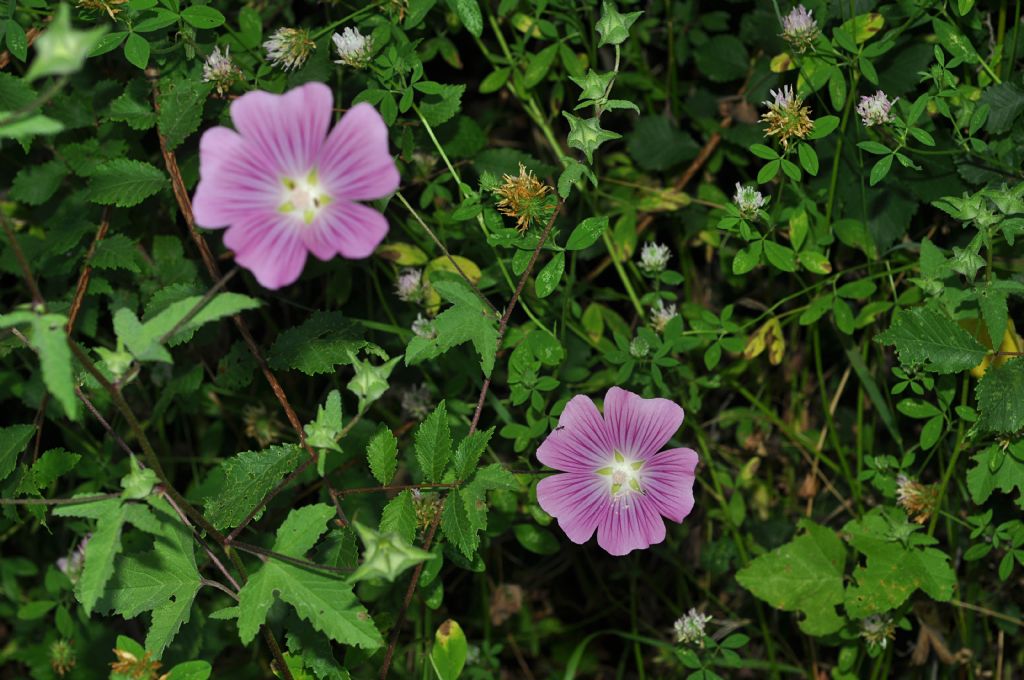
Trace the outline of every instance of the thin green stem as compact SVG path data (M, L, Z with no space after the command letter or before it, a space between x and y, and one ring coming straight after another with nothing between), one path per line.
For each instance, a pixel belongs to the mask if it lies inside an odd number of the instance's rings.
M602 232L602 237L613 264L639 317L644 317L644 310L628 277L620 261L614 245L611 240L606 231Z

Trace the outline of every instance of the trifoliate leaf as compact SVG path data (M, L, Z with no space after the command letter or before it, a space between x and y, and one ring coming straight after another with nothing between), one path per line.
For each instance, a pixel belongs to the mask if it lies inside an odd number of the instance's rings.
M371 472L376 480L382 485L386 485L390 483L395 473L397 465L398 441L389 428L383 425L370 441L367 448L367 457Z
M967 370L978 364L985 356L987 352L983 346L953 320L939 310L925 306L904 311L896 316L890 328L875 337L884 344L895 346L901 362L905 364L925 364L929 370L940 373L953 373Z
M239 525L248 514L277 483L297 466L304 454L301 448L293 444L272 446L262 451L249 451L240 453L221 463L220 467L225 480L219 492L205 499L204 505L205 515L217 529L222 529ZM262 509L253 519L257 521L262 514Z
M280 334L268 354L268 362L272 368L281 370L294 369L309 375L334 372L334 366L352 364L354 354L368 344L361 336L362 327L339 312L326 312L318 311L303 323Z
M271 558L253 574L239 593L239 634L242 642L248 644L256 635L276 597L292 606L298 615L336 642L375 650L383 645L383 639L369 615L353 594L351 580ZM316 504L293 510L279 530L272 551L301 559L326 529L326 522L336 514L334 508L325 504Z
M418 427L415 434L415 455L426 480L432 482L440 482L451 455L452 440L447 418L446 402L442 400L431 414Z
M827 635L837 631L843 626L843 619L837 614L835 606L843 601L843 580L846 551L841 541L834 531L803 519L799 525L806 531L791 542L755 559L737 573L737 582L756 596L775 607L788 611L802 611L806 617L799 624L801 630L810 635Z
M447 278L443 280L432 281L432 287L444 298L454 304L433 320L436 336L431 338L413 337L408 346L405 356L405 365L414 365L441 355L456 346L466 342L471 342L479 355L484 376L489 377L493 369L497 348L497 320L493 312L481 301L467 284L460 279Z

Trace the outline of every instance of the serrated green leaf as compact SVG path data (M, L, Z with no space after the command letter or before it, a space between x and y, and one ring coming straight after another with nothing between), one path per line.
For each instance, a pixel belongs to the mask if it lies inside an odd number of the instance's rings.
M211 89L211 84L198 81L193 78L176 78L161 81L159 94L157 98L158 110L157 123L160 133L165 137L168 149L173 150L198 129L202 119L204 105ZM218 13L210 8L203 8ZM199 9L194 6L188 9Z
M59 188L62 181L69 173L64 163L58 160L53 160L38 165L23 167L14 178L9 195L9 199L29 205L41 205L50 199Z
M205 499L204 510L206 516L217 529L238 526L257 504L280 480L297 466L303 455L302 449L294 444L272 446L262 451L249 451L240 453L219 464L225 480L219 492ZM262 509L253 519L257 521L262 514Z
M479 537L477 531L473 527L469 518L464 498L460 489L455 489L448 494L442 514L441 523L441 528L444 535L467 559L471 559L479 544Z
M979 413L978 427L986 431L1011 434L1024 427L1024 357L1016 357L999 366L990 366L976 388Z
M456 449L452 462L452 468L456 481L466 481L476 470L478 462L486 448L494 432L494 427L484 430L478 430L467 436L461 441Z
M843 625L843 619L837 614L835 606L843 601L843 582L846 553L844 546L834 531L804 519L800 524L805 532L785 545L755 559L736 574L737 582L756 596L777 608L787 611L802 611L806 617L799 624L802 631L810 635L827 635L838 631Z
M54 516L74 516L96 519L96 525L86 546L83 570L75 587L75 593L86 614L90 614L103 594L107 583L114 572L115 559L122 551L121 536L126 517L127 506L118 498L78 505L68 505L55 508L53 512Z
M414 365L441 355L456 346L466 342L471 342L479 355L484 376L489 377L493 369L497 348L497 319L462 279L449 278L432 282L433 288L445 299L454 304L435 318L436 337L430 338L412 337L405 355L405 365Z
M426 480L432 482L440 482L451 455L452 440L447 418L446 402L442 400L434 410L418 427L415 434L415 455Z
M465 85L461 84L455 85L445 85L428 81L422 81L413 86L419 91L427 95L417 103L417 109L429 125L436 126L448 121L461 109L461 98L465 90Z
M967 370L980 363L987 353L986 349L950 318L938 310L925 306L903 311L894 320L889 329L877 336L878 340L886 345L895 345L900 361L905 364L925 364L929 370L939 373L952 373Z
M396 533L407 543L412 544L415 540L417 521L412 495L409 490L404 490L388 502L383 511L379 529L381 534Z
M122 208L135 206L167 186L167 179L164 173L152 165L141 161L126 159L119 159L105 163L98 167L92 176L89 186L89 201L104 205L114 205Z
M386 485L390 483L395 473L397 466L398 440L387 426L382 426L370 441L367 448L367 457L371 472L376 480L382 485Z
M1024 509L1024 440L1018 440L1004 449L997 442L972 456L973 467L967 471L967 487L974 503L981 505L988 501L993 491L998 490L1006 494L1017 492L1016 504Z
M127 123L129 127L135 130L145 130L151 128L156 123L157 117L149 101L148 95L149 87L145 81L139 80L133 80L128 85L123 93L111 102L108 115L109 120Z
M0 481L6 478L16 467L19 454L25 449L35 433L36 427L30 424L20 424L0 428Z
M15 495L39 495L48 488L62 475L73 469L81 458L79 454L72 453L60 448L45 451L32 465L27 472L20 480L15 491ZM0 463L0 473L4 472ZM30 426L14 426L18 427L32 427ZM0 458L2 458L2 451L0 451ZM0 474L1 480L4 474Z
M32 331L30 341L39 358L43 381L49 391L61 405L70 420L77 420L80 410L80 404L74 392L75 381L71 351L68 345L68 339L65 329L67 319L64 315L47 314L34 317L31 325Z
M361 336L362 327L339 312L327 312L317 311L301 325L282 332L277 338L268 355L268 362L272 368L281 370L294 369L309 375L333 372L336 365L350 365L358 351L368 344Z

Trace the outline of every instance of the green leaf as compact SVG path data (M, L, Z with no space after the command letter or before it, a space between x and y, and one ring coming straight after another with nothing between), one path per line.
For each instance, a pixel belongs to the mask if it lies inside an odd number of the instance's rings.
M8 196L12 200L29 205L41 205L50 199L59 188L68 171L64 163L58 160L54 160L37 165L23 167L15 176Z
M977 64L981 58L969 40L953 25L937 18L933 18L932 25L938 39L938 43L955 57L968 64Z
M186 138L197 130L202 120L204 105L211 89L211 84L198 81L193 78L162 79L157 99L158 109L157 122L159 131L165 138L168 149L172 150L179 146ZM188 9L199 9L194 6ZM203 8L215 12L211 8Z
M483 20L479 5L478 0L454 0L455 9L460 20L470 34L477 38L481 37L483 28Z
M25 475L21 478L15 491L15 495L40 495L46 490L62 475L73 469L81 458L79 454L72 453L63 449L57 448L46 451L34 462ZM0 480L4 479L2 463L0 463ZM32 426L13 426L23 428ZM0 451L0 459L2 459L2 451ZM0 441L4 436L0 434Z
M114 121L124 122L134 130L145 130L151 128L157 122L157 116L150 103L148 95L149 85L143 80L134 80L129 83L124 92L110 103L108 118Z
M224 476L224 483L218 492L204 500L205 515L217 529L238 526L272 488L297 466L303 455L302 449L294 444L274 445L262 451L249 451L240 453L222 462L219 467ZM262 509L253 519L257 521L262 514Z
M94 269L106 269L110 270L123 269L137 274L142 271L143 261L137 243L123 234L110 234L99 243L89 263Z
M317 311L300 326L281 332L268 354L268 363L272 368L281 370L294 369L311 376L324 373L333 373L336 365L350 365L354 360L355 354L368 344L361 337L362 326L339 312L327 312Z
M949 563L949 556L938 549L916 545L914 533L922 527L908 522L902 510L877 506L860 519L848 522L843 529L851 544L866 556L865 564L856 568L852 574L856 584L848 586L845 596L845 608L850 618L859 619L873 614L886 612L901 606L918 587L935 600L947 601L951 598L956 581L956 575ZM934 540L922 537L924 541Z
M737 582L756 596L777 608L787 611L802 611L806 616L799 624L801 630L809 635L822 636L837 632L843 625L843 619L837 614L835 606L844 601L843 584L846 550L836 533L809 520L800 520L804 533L785 545L755 559L736 574Z
M737 80L743 78L747 72L750 58L746 46L739 38L731 34L723 33L713 37L692 53L699 70L712 82L721 83Z
M191 5L181 12L180 16L185 21L195 27L201 29L211 29L222 25L225 21L225 17L217 10L211 7L200 5Z
M445 85L430 81L420 81L414 85L416 90L423 92L426 96L420 100L417 106L419 112L430 125L436 126L448 121L461 109L461 98L465 90L465 85Z
M415 455L426 480L432 482L440 482L451 455L452 440L447 418L446 402L442 400L434 410L418 427L415 434Z
M80 410L80 404L74 391L75 381L71 352L65 328L68 319L64 315L47 314L34 317L31 326L32 331L30 341L33 348L39 357L43 381L49 391L61 405L70 420L77 420Z
M457 680L465 665L468 653L468 644L464 633L458 623L452 619L448 619L439 626L435 635L435 642L430 655L431 664L439 680Z
M5 478L16 468L18 457L25 449L35 433L35 426L28 424L20 424L0 428L0 482Z
M494 432L494 427L482 431L478 430L468 435L461 441L456 449L452 462L453 475L457 481L465 481L476 471L476 467Z
M1007 494L1018 492L1016 500L1017 505L1024 509L1024 440L1017 440L1004 449L1000 444L994 443L973 456L972 461L976 464L967 472L967 487L974 502L979 505L987 502L995 489Z
M331 450L341 453L342 449L337 442L343 429L342 420L342 409L341 396L339 390L331 390L323 406L318 406L316 419L311 423L305 424L304 429L307 443L314 448ZM320 460L326 458L321 455Z
M769 240L763 242L764 253L768 261L778 269L787 272L792 272L796 271L796 255L792 249Z
M245 645L253 640L277 597L294 608L298 615L336 642L374 650L383 645L383 640L372 620L353 594L351 583L342 578L270 558L253 574L239 592L239 606L238 627L241 640ZM293 510L278 531L272 550L300 560L313 546L326 529L326 522L336 514L334 508L325 504L316 504Z
M546 556L558 553L561 548L559 542L551 532L534 524L518 524L513 527L514 534L518 542L529 551L536 554Z
M92 176L89 186L89 200L95 203L120 207L133 207L167 186L167 178L163 172L150 164L140 161L125 159L118 159L100 165Z
M27 62L27 53L28 47L27 36L24 30L17 21L10 17L5 24L6 43L8 51L20 61Z
M59 506L52 511L55 516L70 516L91 518L96 520L96 525L85 548L85 558L83 570L75 588L76 595L86 614L90 614L102 595L108 581L114 573L115 558L122 550L121 535L126 516L127 506L118 498L78 505Z
M884 344L895 346L901 362L908 365L924 364L928 370L939 373L954 373L970 369L980 363L988 352L980 343L945 314L930 307L925 306L903 311L894 320L890 328L875 338Z
M465 500L460 489L454 489L447 496L441 518L441 528L444 535L467 559L471 559L479 544L479 537L476 529L472 526L469 518Z
M589 217L580 222L573 230L569 237L565 246L567 250L575 251L582 250L594 244L600 239L602 234L608 227L608 216L601 216L599 217Z
M152 611L152 623L144 647L158 659L176 635L182 624L188 622L193 601L201 585L201 579L195 559L191 532L164 499L155 499L152 503L160 528L150 552L117 557L113 576L107 585L100 605L102 609L115 611L126 618L133 618L145 611Z
M436 337L430 338L412 337L404 357L406 365L414 365L441 355L456 346L466 342L471 342L479 355L481 368L485 377L489 377L493 369L497 348L497 319L495 315L461 278L432 279L431 284L436 291L453 305L435 318Z
M370 441L367 448L367 457L371 472L376 480L382 485L386 485L390 483L394 476L397 466L398 440L387 426L383 425Z
M990 366L976 388L976 395L979 407L979 416L978 427L985 431L1011 434L1024 427L1024 357L1016 357L999 366Z
M557 54L559 44L555 43L534 54L528 55L526 67L522 79L523 84L527 89L531 88L540 83L547 74Z
M140 69L145 70L148 65L150 53L150 45L147 40L137 33L132 32L128 36L124 44L124 54L128 62Z
M798 144L798 153L800 164L811 176L817 175L819 167L819 162L817 154L811 146L807 144Z
M412 544L415 539L417 524L417 518L411 491L405 489L392 499L385 505L380 523L379 530L381 534L395 533L407 543Z
M565 264L565 253L561 251L555 253L551 260L538 272L535 282L535 292L538 298L544 298L550 295L556 290L564 272Z

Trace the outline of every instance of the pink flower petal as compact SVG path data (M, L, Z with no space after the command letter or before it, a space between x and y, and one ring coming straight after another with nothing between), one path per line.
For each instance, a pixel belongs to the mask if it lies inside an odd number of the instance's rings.
M232 120L251 150L267 168L276 173L294 177L306 175L315 165L326 136L333 112L333 98L330 88L319 82L310 82L295 88L282 95L277 95L261 91L251 91L234 101L230 108Z
M238 221L246 221L256 215L275 212L283 194L280 180L264 165L254 162L253 154L248 152L245 140L234 131L223 127L214 127L204 133L200 142L200 180L193 199L193 212L196 223L205 228L221 228Z
M226 246L234 250L236 262L251 271L263 287L274 290L292 284L301 274L307 255L307 250L295 225L288 219L274 216L259 219L246 223L235 223L225 233L224 241Z
M334 127L320 151L317 167L325 185L333 197L354 200L372 200L388 196L398 188L400 178L394 161L388 149L388 129L380 115L372 106L366 103L360 103L351 108Z
M307 248L319 259L326 261L338 254L350 259L358 259L370 256L386 235L389 229L387 219L377 211L361 204L343 200L336 200L327 207L312 225L300 232Z
M672 401L660 398L645 399L636 394L617 387L613 387L608 390L604 402L604 418L606 425L608 439L613 446L627 456L635 458L648 458L658 452L678 430L683 421L684 415L683 409Z
M574 543L581 544L590 539L611 502L609 483L594 473L573 472L552 475L543 479L538 483L537 492L538 503L544 511L556 518L560 527Z
M659 453L648 460L643 469L643 487L647 493L647 497L656 507L659 513L675 522L682 522L691 511L694 505L693 487L695 480L695 472L699 457L695 451L687 448L678 448Z
M664 541L666 534L665 525L655 505L650 499L638 494L634 494L616 504L609 505L599 523L597 532L598 544L613 556L624 555L636 549L643 549Z
M537 450L537 458L543 464L554 469L569 472L590 472L605 466L612 455L612 445L606 434L605 423L592 400L584 395L577 395L569 401L560 417L558 426L544 441Z

